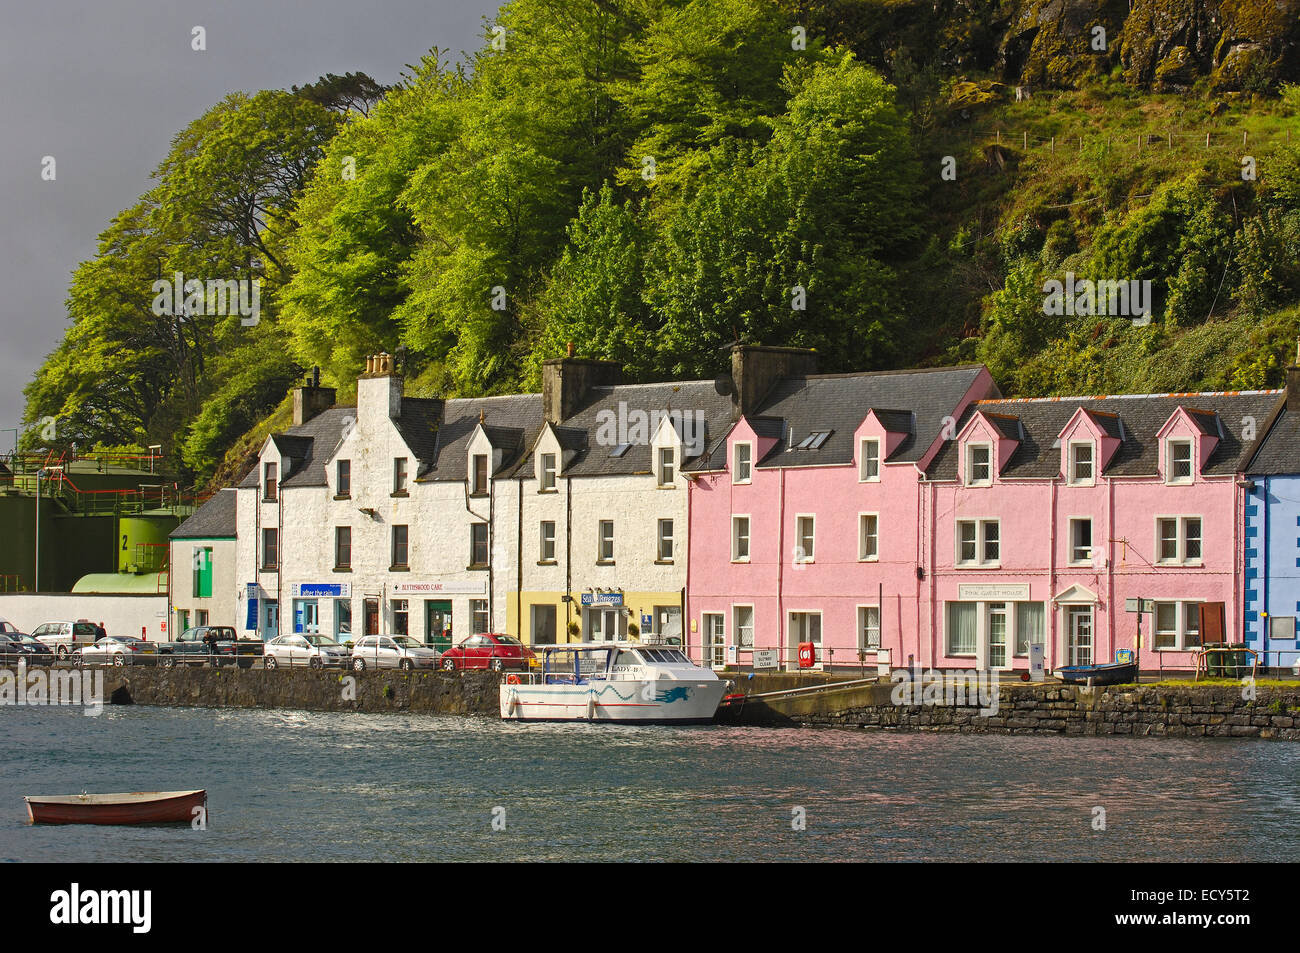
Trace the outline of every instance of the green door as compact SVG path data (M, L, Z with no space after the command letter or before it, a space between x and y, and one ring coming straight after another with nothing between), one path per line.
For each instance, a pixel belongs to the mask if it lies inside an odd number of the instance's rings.
M452 606L449 600L425 600L425 643L442 652L446 651L452 645Z

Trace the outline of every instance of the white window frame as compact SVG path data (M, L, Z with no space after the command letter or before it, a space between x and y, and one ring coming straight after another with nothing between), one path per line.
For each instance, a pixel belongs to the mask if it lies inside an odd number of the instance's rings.
M751 537L752 525L749 514L733 514L731 518L731 561L735 563L750 563L752 541ZM738 544L740 537L737 531L737 524L739 520L744 520L745 534L744 532L745 552L742 556L738 552Z
M597 564L608 564L615 562L614 535L614 520L598 519L597 532ZM606 555L606 541L608 541L608 555ZM607 537L605 531L605 527L610 529Z
M815 562L816 531L816 519L815 514L800 514L795 514L794 535L796 544L792 559L795 564L811 564ZM802 531L802 524L805 519L811 522L811 533L807 534L807 538L812 542L811 550L803 546L805 535Z
M676 464L676 454L673 447L658 447L656 454L656 475L657 485L662 488L675 486ZM665 453L669 459L665 462ZM667 479L664 478L667 472Z
M859 482L879 482L881 465L881 442L879 438L873 437L862 437L859 443ZM874 463L874 467L868 468L868 462ZM874 448L872 453L867 451L869 447Z
M557 454L552 452L539 454L539 492L552 492L556 490L556 479L558 471L557 462Z
M954 520L954 566L958 568L996 568L1000 566L1001 547L1000 518L969 517ZM976 526L975 541L975 559L962 560L962 535L961 531L963 524L972 524ZM998 555L996 559L985 558L988 540L987 529L990 524L997 527L997 537Z
M1093 533L1095 528L1093 518L1089 516L1072 516L1068 518L1067 563L1071 566L1091 566L1096 545ZM1089 543L1086 556L1081 557L1077 555L1076 525L1086 522L1089 526Z
M857 606L857 642L859 651L871 651L878 650L881 646L881 616L879 604L863 604ZM868 634L871 629L870 619L873 612L874 614L875 645L869 643Z
M738 648L742 647L755 648L756 617L754 606L750 604L733 604L731 608L732 616L732 630L735 644ZM748 628L749 634L748 641L745 640L745 628L740 623L739 610L749 610L749 624Z
M748 484L752 483L753 467L753 443L748 441L738 441L733 446L733 464L732 468L733 484ZM739 456L742 448L746 451L748 459L742 461Z
M1083 486L1088 487L1095 486L1096 480L1096 474L1097 456L1095 444L1091 441L1073 441L1068 444L1067 455L1067 484L1073 486ZM1088 467L1088 476L1083 478L1077 475L1078 460L1077 451L1086 448L1089 454Z
M1193 484L1195 477L1196 462L1195 455L1195 443L1191 438L1181 437L1170 437L1165 440L1165 483L1169 485L1184 485ZM1175 472L1175 445L1185 445L1188 449L1188 475L1184 477L1177 476Z
M1155 610L1151 615L1152 634L1150 640L1153 650L1159 652L1186 652L1198 650L1202 643L1200 629L1193 630L1187 623L1188 608L1199 606L1205 600L1179 599L1155 599ZM1175 628L1171 631L1158 629L1160 606L1173 605L1175 609ZM1161 634L1173 634L1174 644L1162 646L1158 644ZM1187 636L1193 632L1197 635L1197 643L1191 647L1187 643Z
M552 520L539 521L539 562L548 564L556 562L556 522ZM548 525L550 529L550 536L548 541L547 532ZM549 556L547 550L548 544L550 549Z
M878 562L880 541L879 536L879 512L860 512L858 516L859 534L858 558L860 562ZM869 535L867 529L869 520L874 521L874 532ZM871 550L868 554L866 544L869 537L872 541Z
M973 442L966 445L964 482L966 486L990 486L993 481L994 459L994 448L992 443L986 442ZM974 451L983 449L988 455L987 467L989 476L983 479L976 479L974 475Z
M1204 534L1204 518L1198 514L1179 515L1157 514L1155 520L1154 564L1164 566L1202 566L1204 562L1205 539ZM1176 543L1177 553L1174 558L1163 558L1162 553L1162 523L1167 520L1176 522ZM1195 520L1199 525L1198 539L1200 544L1200 555L1192 558L1187 557L1187 522Z
M675 545L675 527L673 518L658 518L656 525L656 561L662 563L670 563L674 561ZM667 536L664 535L664 524L668 524L670 530ZM665 540L667 544L668 554L664 554Z

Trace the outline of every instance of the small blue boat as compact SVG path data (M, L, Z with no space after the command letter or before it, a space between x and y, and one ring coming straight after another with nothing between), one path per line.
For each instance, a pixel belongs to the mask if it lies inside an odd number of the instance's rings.
M1138 680L1138 667L1136 662L1120 662L1115 663L1079 666L1067 666L1056 670L1057 677L1067 683L1083 684L1091 680L1093 685L1135 684Z

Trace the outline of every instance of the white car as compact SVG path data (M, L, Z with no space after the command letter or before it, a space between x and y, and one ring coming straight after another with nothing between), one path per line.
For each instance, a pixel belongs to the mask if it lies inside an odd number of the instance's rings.
M43 623L30 633L35 639L53 648L59 658L65 658L79 646L93 646L100 636L99 628L93 623L85 619L76 621L60 621Z
M387 636L373 635L364 637L353 645L351 660L352 669L359 672L369 668L396 668L406 671L422 668L436 668L440 657L439 650L426 646L409 636L399 635Z
M314 634L285 634L271 640L264 646L264 665L268 670L282 666L307 666L314 669L325 667L347 667L350 657L348 648L326 637Z
M138 664L155 664L157 657L156 644L133 636L118 635L101 638L94 645L80 647L73 652L72 661L74 666L89 664L111 664L117 667Z

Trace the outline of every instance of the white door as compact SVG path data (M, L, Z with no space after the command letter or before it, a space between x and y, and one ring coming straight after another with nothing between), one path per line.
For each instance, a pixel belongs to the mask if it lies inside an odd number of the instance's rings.
M789 616L788 637L788 667L793 670L799 670L798 647L800 643L809 642L814 643L814 668L820 668L823 661L821 651L821 613L791 612Z
M264 640L269 641L275 638L279 635L279 607L277 601L272 600L266 602L266 615L265 630L263 636Z
M1092 607L1067 607L1067 655L1069 665L1093 665L1093 616Z
M1003 603L989 603L987 624L988 640L988 668L994 670L1009 668L1008 645L1008 620L1007 605Z
M722 614L709 613L704 615L705 651L706 664L710 664L714 668L721 668L725 666L724 619Z

